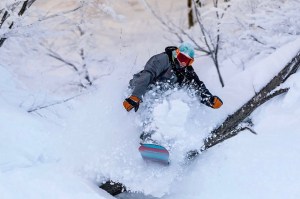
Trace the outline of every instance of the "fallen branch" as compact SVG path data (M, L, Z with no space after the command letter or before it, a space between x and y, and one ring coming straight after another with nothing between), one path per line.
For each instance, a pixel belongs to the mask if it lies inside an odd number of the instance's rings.
M198 150L193 150L188 152L187 157L189 159L193 159L202 152L216 145L217 144L222 142L236 135L240 132L244 130L249 129L248 127L240 128L239 129L239 125L249 118L250 115L259 107L266 102L273 98L277 96L288 92L289 88L283 88L276 90L275 89L285 82L288 78L298 70L300 66L300 50L296 55L276 76L252 98L234 113L226 118L226 120L210 133L208 137L204 141L204 145Z

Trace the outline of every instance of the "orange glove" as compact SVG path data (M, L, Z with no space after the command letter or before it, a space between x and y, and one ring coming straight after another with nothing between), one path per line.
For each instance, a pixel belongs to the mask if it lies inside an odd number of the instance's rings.
M123 103L124 108L129 112L133 107L136 113L137 109L138 111L139 105L141 100L138 97L134 96L130 96L130 97L125 99Z
M223 104L222 100L218 97L217 96L213 96L211 100L211 107L215 109L216 109L220 108Z

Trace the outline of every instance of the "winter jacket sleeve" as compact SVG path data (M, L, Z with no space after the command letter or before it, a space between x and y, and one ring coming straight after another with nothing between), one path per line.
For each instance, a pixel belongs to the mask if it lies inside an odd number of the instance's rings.
M146 64L144 70L143 70L139 73L134 75L133 79L130 82L131 87L133 87L133 90L132 95L139 97L141 99L144 94L145 94L147 90L149 85L155 81L161 74L169 68L169 59L166 53L161 53L150 58L148 62Z
M187 66L186 69L185 75L187 80L186 81L188 82L186 82L191 88L195 90L197 96L200 98L200 102L208 106L212 107L212 104L213 96L206 87L204 83L200 80L198 76L195 72L192 66Z

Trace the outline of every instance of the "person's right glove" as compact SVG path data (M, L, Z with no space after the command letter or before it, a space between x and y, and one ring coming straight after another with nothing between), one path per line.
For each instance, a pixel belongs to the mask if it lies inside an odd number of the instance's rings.
M223 104L222 100L218 97L217 96L213 96L210 101L211 105L212 108L216 109L220 108Z
M123 103L124 108L129 112L130 110L134 108L135 112L137 112L141 100L137 97L132 95L133 96L129 96L131 97L125 99Z

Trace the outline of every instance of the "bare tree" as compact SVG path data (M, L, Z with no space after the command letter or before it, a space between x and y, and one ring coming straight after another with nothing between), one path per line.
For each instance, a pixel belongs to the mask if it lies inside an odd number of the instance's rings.
M80 59L80 61L76 60L77 61L68 58L67 52L60 53L55 50L51 49L51 47L47 47L48 51L47 55L53 58L62 63L70 69L77 75L79 80L78 85L82 88L87 88L93 85L93 83L96 78L91 76L89 69L89 65L91 64L91 60L89 57L89 51L91 48L91 44L95 38L92 36L94 35L88 27L88 23L91 21L89 14L90 12L94 12L94 8L93 5L98 2L80 1L80 6L75 11L77 12L70 12L73 16L70 22L71 27L70 28L70 35L67 36L73 39L66 39L69 40L67 44L69 46L73 46L76 48L73 48L74 55ZM97 64L104 61L104 59L96 59ZM106 75L111 74L111 71L107 74Z
M145 3L148 8L153 15L163 26L169 32L175 35L176 36L178 41L181 42L185 41L185 37L186 38L191 41L194 45L195 46L195 50L201 51L202 52L206 54L204 55L209 55L210 53L206 48L201 46L198 41L194 38L186 31L171 20L169 19L165 16L164 17L159 15L149 4L146 0L144 0Z
M236 3L235 2L231 4L230 15L225 15L227 23L222 25L226 31L226 32L222 34L222 40L227 42L222 43L222 48L221 55L230 59L235 65L240 66L244 69L248 65L243 65L251 60L259 59L273 53L274 51L287 43L292 42L300 36L300 24L298 6L299 8L299 1L289 1L288 5L286 1L256 0L240 1Z
M84 46L79 43L76 42L77 41L85 40L82 38L86 37L87 32L84 27L85 22L84 19L84 7L84 1L83 3L82 1L80 6L74 9L67 13L70 13L77 14L73 12L79 12L80 17L79 18L79 22L75 21L77 20L70 22L71 26L76 26L76 29L74 30L71 28L73 35L75 32L75 40L73 39L76 44L75 46L79 46L79 49L73 49L79 54L77 54L80 58L80 63L77 62L67 58L67 56L60 53L56 51L51 49L50 47L46 47L48 52L47 55L62 63L69 68L78 75L79 79L79 81L78 85L83 88L87 88L93 84L93 80L90 75L87 64L86 59L86 50Z
M212 60L216 68L221 86L224 87L224 81L221 74L220 70L219 61L219 53L221 42L221 21L225 14L225 12L230 6L231 5L227 5L224 10L220 14L219 7L219 1L217 0L213 0L213 5L216 11L214 11L215 13L215 19L217 22L214 31L209 31L207 27L208 26L204 24L204 20L201 12L201 8L202 6L201 1L197 1L193 0L194 2L194 7L196 15L197 22L199 26L200 30L202 34L202 38L201 39L204 43L209 53L208 53Z
M101 47L98 42L102 36L98 29L100 24L101 17L105 16L112 17L104 12L108 7L104 7L107 4L99 4L103 7L95 7L98 1L85 1L78 0L79 3L66 6L65 9L58 12L54 9L47 12L42 12L25 23L18 23L18 27L8 33L10 37L17 35L11 43L9 43L11 48L17 47L13 50L4 48L0 57L2 64L13 69L16 73L31 77L31 82L39 82L38 89L45 89L47 97L43 98L43 92L39 92L38 97L34 96L21 105L29 111L27 112L38 114L56 107L90 91L89 89L94 86L96 81L102 77L110 75L115 67L104 63L106 54L104 53L98 54ZM30 60L30 65L23 60ZM54 6L59 6L54 1ZM48 96L48 93L56 95ZM56 94L60 96L58 100ZM18 46L21 41L22 45ZM2 14L5 12L0 10Z
M54 51L50 49L48 49L48 56L49 56L62 63L66 66L67 66L78 75L80 80L81 80L78 84L80 87L85 88L92 85L93 83L93 81L90 76L89 73L85 59L84 48L80 49L79 55L81 59L81 64L72 63L74 62L71 60L69 60L65 57ZM81 81L84 80L86 81Z
M57 42L57 38L52 39L46 38L44 40L41 44L46 51L46 55L54 59L62 64L64 69L65 68L72 72L74 78L72 78L72 86L75 82L76 87L78 86L81 88L86 89L93 85L94 81L98 78L105 75L109 75L111 71L106 74L96 77L97 76L92 77L90 71L89 72L91 63L95 64L94 62L100 63L104 61L104 59L96 59L89 57L89 52L91 48L93 49L95 48L90 46L93 42L90 40L96 39L92 36L94 35L88 26L90 19L89 13L94 11L93 2L83 1L79 1L75 8L58 13L53 14L48 16L40 17L39 21L46 21L54 19L57 25L62 24L64 27L62 31L69 33L66 35L62 33L61 36L65 42L62 46L61 42ZM66 50L71 47L72 51ZM57 68L62 69L62 66Z
M53 2L52 9L45 12L36 7L37 12L28 20L18 20L17 12L24 2L20 0L21 3L8 7L4 4L0 3L0 17L0 21L6 9L10 8L9 12L12 16L6 20L2 27L0 37L10 38L15 37L9 44L14 50L3 48L1 56L1 63L7 67L12 68L18 74L26 75L32 77L30 81L44 82L39 84L39 88L48 89L47 92L69 96L75 96L79 93L83 92L95 85L95 81L99 80L101 77L110 75L115 67L108 64L104 64L107 56L105 51L99 54L99 49L104 48L101 44L101 38L106 30L105 24L99 19L112 20L119 20L122 16L115 13L113 9L102 0L79 0L72 4L68 4L64 5L64 10L56 11L54 8L59 6L59 2ZM39 101L34 103L31 107L40 107L46 104L52 104L52 102ZM8 30L8 26L11 21L15 21L13 30ZM12 9L17 13L12 15ZM8 0L6 1L17 2L14 0ZM99 26L104 26L100 30ZM30 63L25 60L30 60ZM26 108L31 110L33 108Z
M200 30L201 35L197 38L193 36L188 32L166 17L159 16L151 7L146 1L144 1L147 6L152 13L162 24L168 31L176 36L180 43L187 39L194 45L196 50L203 52L211 58L216 68L220 83L223 88L225 86L224 81L221 74L219 64L219 53L221 46L221 21L230 5L226 5L224 9L220 9L218 0L213 0L213 7L215 8L209 11L215 15L208 18L214 18L209 24L204 24L205 19L203 18L201 9L204 4L199 1L192 0L192 2L188 1L188 7L194 5L193 8L189 9L188 19L193 21L193 14L190 14L194 9L197 23ZM189 27L191 27L190 24L189 22Z
M188 12L188 24L190 29L192 26L194 26L194 20L193 11L192 4L192 0L187 0Z

